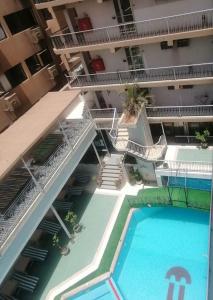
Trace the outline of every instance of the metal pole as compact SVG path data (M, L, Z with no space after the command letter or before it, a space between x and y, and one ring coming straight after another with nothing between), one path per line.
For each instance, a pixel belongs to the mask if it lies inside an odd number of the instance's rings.
M23 163L25 168L28 172L32 178L32 179L35 184L41 191L42 192L43 192L43 188L41 184L37 181L35 177L31 171L29 167L25 161L23 157L22 159L21 159Z
M52 204L51 209L53 212L55 216L61 225L63 229L70 240L72 237L72 236L67 228L65 224L54 207Z
M96 148L94 142L92 142L92 145L95 152L97 158L100 165L101 167L102 165L102 163L100 157Z
M60 122L61 121L58 121L59 127L60 128L65 139L67 144L69 145L71 149L73 149L69 140L66 133L65 132L63 127Z
M103 135L102 130L98 131L100 132L102 139L104 143L104 144L109 156L110 156L110 153L106 143L105 139Z

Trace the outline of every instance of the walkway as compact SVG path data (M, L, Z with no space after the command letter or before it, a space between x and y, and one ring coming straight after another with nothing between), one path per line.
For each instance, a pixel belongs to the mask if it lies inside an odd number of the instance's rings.
M93 259L98 248L110 218L116 203L118 197L115 195L110 195L94 194L90 200L82 217L80 223L84 225L85 229L80 233L78 235L74 244L70 243L69 245L71 250L69 255L65 256L61 256L58 262L56 267L53 271L46 286L40 295L35 295L36 299L42 300L46 299L47 294L54 288L69 278L74 274L84 268L91 263Z

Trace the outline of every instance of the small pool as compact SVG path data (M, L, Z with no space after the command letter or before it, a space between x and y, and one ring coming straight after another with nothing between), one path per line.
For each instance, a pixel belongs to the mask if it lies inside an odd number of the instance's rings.
M166 182L168 179L168 184L169 186L178 187L184 187L201 190L207 191L211 191L211 181L212 180L208 179L190 178L180 177L169 176L171 177L162 176L166 178Z
M84 300L110 300L114 299L127 300L173 300L177 299L186 300L205 300L206 296L208 261L208 237L209 213L196 210L170 207L157 207L139 209L134 213L130 222L127 232L112 278L114 288L121 297L117 297L115 292L107 280L77 295L67 299Z

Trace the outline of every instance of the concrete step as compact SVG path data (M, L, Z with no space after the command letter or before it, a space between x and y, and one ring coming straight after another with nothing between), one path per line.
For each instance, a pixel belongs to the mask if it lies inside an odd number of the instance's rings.
M121 172L115 174L113 173L109 173L105 172L101 174L101 178L112 178L110 179L115 180L119 178L121 174Z
M118 189L114 186L104 185L103 184L99 187L102 189L116 190Z
M116 187L116 183L113 181L111 181L103 180L101 184L101 185L114 186Z
M118 132L128 132L128 129L126 128L118 128Z
M108 169L110 170L103 170L101 173L101 175L106 175L113 176L121 173L121 171L119 170L114 170Z
M117 136L120 137L124 136L125 137L129 137L129 136L128 132L118 132Z
M110 170L108 169L113 170L121 170L121 166L117 165L105 165L103 168L103 170Z

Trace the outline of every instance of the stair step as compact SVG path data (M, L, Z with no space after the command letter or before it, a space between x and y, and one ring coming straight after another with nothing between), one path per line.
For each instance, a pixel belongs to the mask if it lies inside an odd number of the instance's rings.
M121 178L120 175L120 173L116 178L112 177L114 178L107 176L102 176L101 179L103 181L107 181L114 182L120 179Z
M118 128L118 132L128 132L128 129L126 128Z
M104 172L100 174L102 175L101 176L102 178L107 177L114 179L112 180L119 178L119 177L121 174L121 172L117 173L110 173Z
M101 185L101 187L99 188L104 189L116 190L118 189L114 186L105 185Z
M112 169L110 170L121 170L121 166L119 165L105 165L103 169L103 170L107 169L106 170Z
M105 174L114 175L119 174L122 172L119 170L114 170L108 169L110 170L103 170L101 174L101 175Z
M102 181L101 185L105 185L116 186L116 183L113 181L111 180L107 181L109 180L106 180Z
M124 136L128 137L129 136L128 132L118 132L118 136L117 134L118 138L120 136Z

